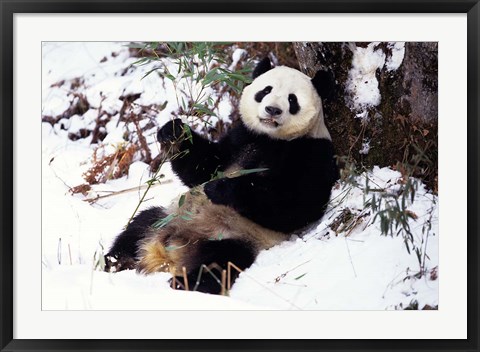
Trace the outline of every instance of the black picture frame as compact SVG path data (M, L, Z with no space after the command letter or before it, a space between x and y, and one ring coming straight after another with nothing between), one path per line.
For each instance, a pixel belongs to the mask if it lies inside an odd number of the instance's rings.
M1 235L1 283L2 293L1 302L0 345L1 351L146 351L232 350L241 351L327 351L331 350L356 351L424 350L441 351L479 351L479 303L479 233L478 222L479 176L478 172L479 150L479 68L479 27L480 7L479 0L396 0L392 1L376 0L299 0L258 0L207 0L203 1L181 0L126 0L113 2L108 0L84 1L49 0L29 1L0 0L1 22L1 69L0 73L1 89L0 99L1 113L0 123L1 139L0 143L1 157L0 190L2 206L0 213ZM467 252L468 278L468 328L466 340L264 340L71 340L21 340L13 338L13 238L14 234L13 221L13 187L14 183L13 166L13 19L15 13L133 13L225 13L229 12L268 13L347 13L467 13L468 105L467 157L468 163L467 177L468 183L468 248Z

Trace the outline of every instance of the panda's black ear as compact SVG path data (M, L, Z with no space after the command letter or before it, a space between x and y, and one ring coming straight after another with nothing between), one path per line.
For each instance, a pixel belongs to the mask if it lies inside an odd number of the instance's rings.
M272 69L271 63L269 58L267 57L266 57L260 61L255 68L252 74L252 78L254 79L261 75L262 74Z
M331 71L319 70L312 79L311 81L316 90L322 99L331 98L333 95L335 87L335 80L333 75Z

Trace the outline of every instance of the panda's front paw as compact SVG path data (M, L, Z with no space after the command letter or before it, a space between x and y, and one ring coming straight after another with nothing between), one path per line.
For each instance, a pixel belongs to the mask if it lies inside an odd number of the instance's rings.
M233 192L231 180L226 178L214 180L209 182L204 185L204 191L208 198L215 204L224 205L228 205L232 203Z
M157 139L160 143L173 142L177 140L182 136L184 129L184 123L179 119L175 119L170 121L163 126L157 133Z

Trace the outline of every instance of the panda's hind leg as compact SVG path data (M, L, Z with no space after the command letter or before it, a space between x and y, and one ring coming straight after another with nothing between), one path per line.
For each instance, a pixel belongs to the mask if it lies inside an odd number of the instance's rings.
M153 207L143 211L136 215L124 231L117 236L109 252L104 256L105 260L105 271L110 272L115 272L128 269L135 269L138 261L138 250L139 242L143 240L152 225L160 219L165 218L167 215L162 207Z
M228 261L241 270L248 268L254 261L256 256L256 252L252 245L246 241L235 239L224 239L222 240L206 240L199 242L195 255L186 259L188 268L187 277L189 290L193 290L213 294L220 294L222 291L222 271L228 269ZM236 269L232 268L230 272L230 282L232 283L240 273ZM178 287L185 289L184 279L180 276L176 278L179 284Z
M176 288L185 289L215 294L222 293L222 271L228 269L228 262L232 263L242 271L251 265L255 259L257 253L252 245L245 241L236 239L226 239L218 240L198 239L192 240L195 236L191 233L187 236L181 236L171 232L172 228L163 228L160 236L149 238L140 245L139 253L140 257L136 267L138 272L145 274L157 272L169 272L174 276L177 283ZM239 274L237 270L231 270L231 284ZM186 278L184 274L184 268L186 272Z

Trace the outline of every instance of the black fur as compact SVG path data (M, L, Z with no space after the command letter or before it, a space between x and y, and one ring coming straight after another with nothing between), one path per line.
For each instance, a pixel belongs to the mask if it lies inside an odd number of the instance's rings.
M183 183L189 187L193 187L210 180L218 169L224 168L222 162L226 159L225 150L220 149L219 144L211 142L192 131L192 139L185 139L179 142L179 151L188 151L188 153L171 161L172 166L175 172L181 179ZM169 122L158 131L157 136L160 143L174 140L173 134L183 130L183 123L179 118Z
M173 142L183 135L183 124L180 119L175 119L177 120L170 121L161 128L157 133L157 139L160 143Z
M334 92L336 88L335 84L335 80L333 75L331 71L319 70L311 80L315 88L322 99L328 99L334 96Z
M254 97L255 101L259 103L263 100L263 98L267 95L272 91L272 87L271 86L267 86L262 90L256 93Z
M130 222L125 230L121 234L117 236L109 252L105 256L106 265L105 270L110 271L114 266L116 271L126 269L133 269L138 258L137 256L138 244L140 240L144 239L147 231L155 222L167 216L163 208L157 207L152 207L141 212Z
M294 94L289 94L288 100L289 102L289 110L290 114L294 115L300 111L300 105L299 107L297 96Z
M228 270L228 262L234 263L239 269L243 270L249 267L255 261L255 254L251 246L244 241L232 239L202 241L197 250L198 255L194 258L190 258L192 261L189 266L197 269L189 273L187 277L189 289L207 293L217 294L221 293L221 286L222 270ZM238 271L232 267L230 271L231 275L231 284L238 276ZM176 280L182 284L183 280L181 277Z
M260 61L256 66L252 74L252 78L254 79L261 75L262 74L272 69L272 66L270 61L268 57L266 57Z

